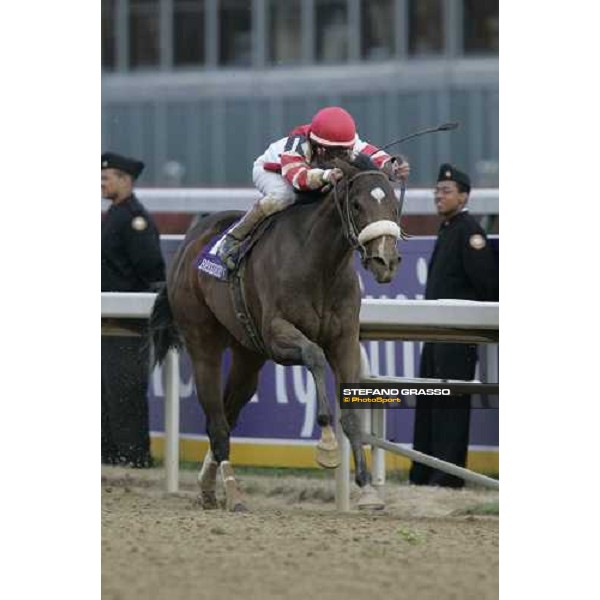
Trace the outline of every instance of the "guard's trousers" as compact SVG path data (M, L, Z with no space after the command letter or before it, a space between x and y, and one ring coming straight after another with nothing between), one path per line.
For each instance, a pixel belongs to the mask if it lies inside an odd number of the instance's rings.
M416 450L462 467L466 466L469 437L471 395L463 394L450 397L419 397L416 404L413 447ZM448 343L425 343L421 357L420 376L426 378L470 380L474 378L477 359L477 350L476 345ZM410 472L410 482L419 485L435 485L458 488L464 485L464 480L418 463L413 462Z
M147 396L149 373L149 352L144 337L121 337L103 336L101 343L101 438L102 462L112 464L131 464L135 466L147 466L150 461L149 420Z

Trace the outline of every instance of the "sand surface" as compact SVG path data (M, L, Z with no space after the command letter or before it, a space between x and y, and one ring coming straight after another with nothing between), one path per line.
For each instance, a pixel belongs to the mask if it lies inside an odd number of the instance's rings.
M114 467L102 467L102 598L106 600L276 599L335 600L402 598L413 600L482 600L498 598L498 517L464 515L469 508L498 500L497 492L476 489L456 490L417 487L391 482L385 488L386 509L378 513L351 512L339 515L334 506L334 480L299 477L241 476L239 480L251 513L233 514L221 510L205 511L197 505L195 473L184 471L181 475L181 491L175 495L165 494L162 469L136 470Z

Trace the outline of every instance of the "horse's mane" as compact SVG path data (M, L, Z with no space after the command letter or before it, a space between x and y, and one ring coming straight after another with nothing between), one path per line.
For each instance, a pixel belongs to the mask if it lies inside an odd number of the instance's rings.
M350 165L362 171L367 170L379 170L370 157L364 154L359 154L351 161L346 161Z
M341 158L337 158L325 164L319 166L326 169L338 167L339 168L346 166L354 167L360 171L379 170L370 157L365 154L360 153L352 159L348 160Z

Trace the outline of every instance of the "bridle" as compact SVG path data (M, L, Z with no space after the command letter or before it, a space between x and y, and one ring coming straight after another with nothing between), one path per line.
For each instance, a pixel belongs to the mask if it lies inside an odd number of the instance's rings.
M387 175L379 170L369 170L358 172L347 181L344 198L340 198L338 191L338 181L333 186L333 193L334 201L340 217L344 234L353 251L358 249L363 265L372 257L367 254L365 243L382 235L391 235L397 239L403 236L399 223L403 197L403 192L401 195L401 200L398 204L398 213L396 221L386 220L382 220L371 223L359 230L350 208L350 189L353 182L360 177L367 176L381 176L387 179Z

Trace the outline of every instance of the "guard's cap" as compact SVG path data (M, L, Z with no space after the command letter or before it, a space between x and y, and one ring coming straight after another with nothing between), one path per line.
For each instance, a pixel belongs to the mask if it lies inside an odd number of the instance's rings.
M134 180L137 179L142 172L145 166L143 162L135 159L126 157L112 152L104 152L101 157L101 169L106 169L108 168L117 169L126 173L132 176Z
M463 185L467 190L468 193L471 188L471 184L469 176L452 165L448 163L443 163L440 167L437 182L446 181L453 181Z

